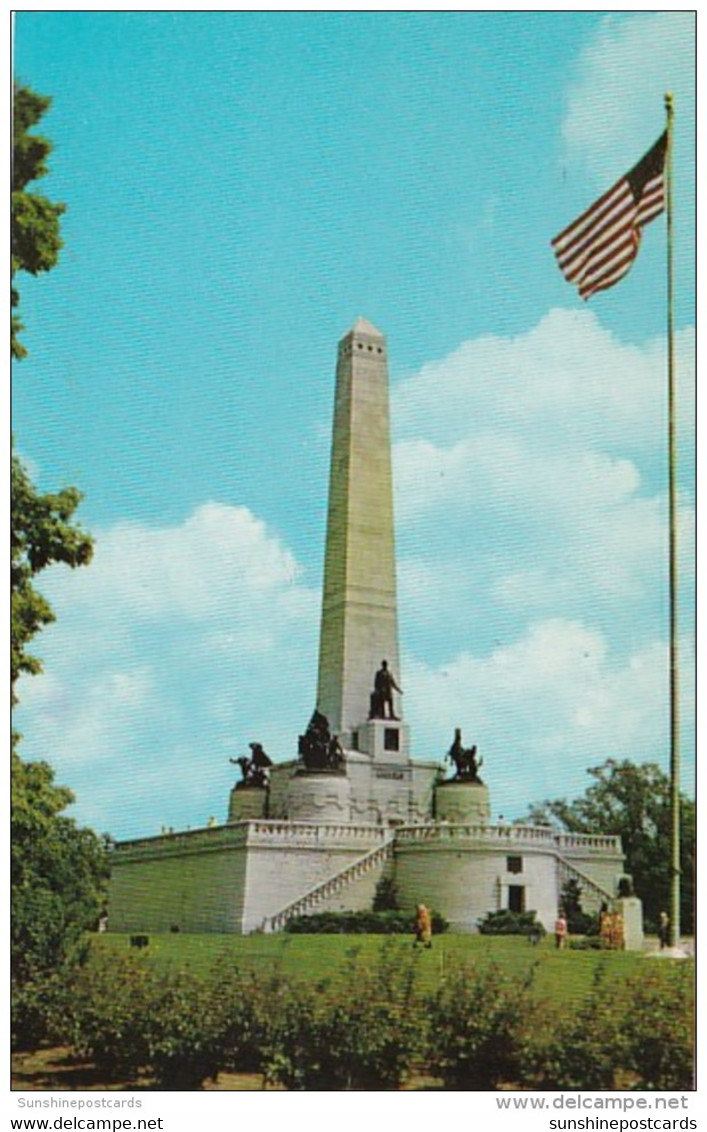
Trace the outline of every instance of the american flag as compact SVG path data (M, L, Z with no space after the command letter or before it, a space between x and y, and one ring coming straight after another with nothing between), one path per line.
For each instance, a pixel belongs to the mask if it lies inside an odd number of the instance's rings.
M638 252L642 228L665 209L664 171L668 136L666 130L654 145L624 177L551 242L560 268L568 282L577 286L580 296L586 300L596 292L613 286L627 273Z

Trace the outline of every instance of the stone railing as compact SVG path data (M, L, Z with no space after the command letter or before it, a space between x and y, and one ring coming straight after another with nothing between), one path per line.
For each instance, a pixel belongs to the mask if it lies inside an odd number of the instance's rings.
M262 929L266 933L282 930L288 921L296 916L310 914L328 898L339 893L362 876L385 861L393 852L394 837L388 834L383 844L377 846L324 881L318 884L275 914L264 919Z
M452 823L441 821L436 823L399 827L396 831L396 837L400 844L423 842L458 841L471 841L491 846L528 844L555 847L555 833L550 829L543 827L508 825L488 825L483 823L471 824Z
M602 903L612 901L616 894L608 890L577 868L565 858L557 853L558 885L558 893L569 879L576 880L581 890L581 901L583 910L588 913L597 913L601 907Z
M325 848L345 845L350 848L360 845L362 850L384 844L390 836L389 828L374 824L316 823L280 820L251 819L222 825L176 832L166 831L157 836L121 842L112 850L111 857L115 864L166 856L214 852L236 847L287 848ZM395 838L401 846L423 843L470 842L490 848L512 846L516 849L540 847L571 856L575 853L622 856L620 837L616 836L561 833L547 827L523 825L489 825L481 823L458 824L441 821L396 827Z
M622 856L621 837L614 835L598 835L560 832L554 835L556 844L559 850L564 851L578 850L583 851L595 851L606 854L612 852Z
M111 853L111 864L118 864L132 860L143 860L150 857L167 856L174 854L207 852L245 845L247 840L247 823L235 823L174 832L167 830L158 835L119 842L114 847Z
M111 860L115 864L188 853L193 854L220 851L224 849L248 846L283 848L331 847L345 843L348 847L379 845L385 841L389 832L385 827L373 825L328 824L252 819L227 824L177 832L165 831L160 835L120 842L112 849Z
M467 841L492 848L511 845L516 848L537 846L554 851L570 852L575 851L622 856L620 837L605 835L593 835L561 833L546 826L514 825L489 825L482 823L468 824L439 822L399 827L395 833L399 845L424 842Z
M378 845L386 841L389 835L389 830L383 826L368 824L313 823L281 820L253 820L248 823L247 845L280 847L295 846L327 846L344 844L348 847Z

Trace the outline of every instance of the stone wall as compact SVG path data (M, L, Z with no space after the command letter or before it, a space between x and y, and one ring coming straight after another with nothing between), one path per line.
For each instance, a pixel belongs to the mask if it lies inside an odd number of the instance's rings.
M382 842L383 831L370 827L284 823L251 823L249 834L248 870L244 906L243 931L248 932L261 927L264 921L368 852ZM333 904L340 909L370 906L376 881L366 878L360 883L355 881ZM331 901L321 904L322 911L331 906Z
M182 932L242 932L243 925L245 879L247 858L245 844L232 842L204 850L196 838L192 847L183 844L176 849L166 837L153 839L144 849L122 854L119 848L113 855L108 908L110 930L130 932L167 932L176 927Z
M387 832L381 827L266 821L248 821L225 826L123 843L113 852L109 896L109 928L116 931L166 932L176 925L181 931L247 933L260 928L264 920L383 843ZM347 886L345 892L321 903L320 910L370 907L382 865Z
M405 836L412 831L401 831L396 844L396 881L401 908L410 912L421 902L442 913L449 921L452 931L476 932L478 923L488 912L508 907L510 886L522 889L522 907L527 911L533 910L547 929L554 923L557 910L557 882L555 858L549 846L531 844L506 846L497 839L463 834L464 827L437 827L435 837Z
M263 927L265 921L351 865L387 844L393 832L385 825L252 820L207 829L123 843L114 850L109 905L109 928L122 931L168 931L174 925L184 932L249 932ZM540 827L431 823L402 825L395 830L393 870L402 909L411 912L420 901L444 914L456 931L474 931L485 913L517 904L535 912L547 929L552 929L558 907L562 858L613 895L623 862L617 838L558 834ZM334 888L314 911L370 908L377 883L387 865L376 860L376 865L342 887Z

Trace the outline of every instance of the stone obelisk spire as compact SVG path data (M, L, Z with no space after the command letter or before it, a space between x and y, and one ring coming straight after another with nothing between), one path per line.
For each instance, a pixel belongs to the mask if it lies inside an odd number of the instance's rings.
M331 463L318 688L318 708L328 718L331 730L346 741L367 719L375 674L384 658L397 681L401 684L399 666L392 482L386 345L384 336L362 317L339 343ZM396 709L400 715L400 698L396 695Z

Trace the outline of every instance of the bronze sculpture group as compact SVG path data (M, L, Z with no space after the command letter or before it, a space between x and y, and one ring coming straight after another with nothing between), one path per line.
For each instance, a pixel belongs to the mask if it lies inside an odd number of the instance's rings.
M483 758L477 760L477 749L476 744L470 748L463 748L460 728L455 729L454 741L447 754L446 759L450 761L457 770L453 780L475 783L481 785L482 781L479 776L479 770L483 763Z
M337 736L330 733L328 719L316 708L304 734L299 736L298 745L298 754L307 770L339 772L344 762L344 753L340 742Z
M253 742L249 744L252 753L250 758L244 757L228 760L233 764L239 766L242 774L242 780L238 784L238 788L251 787L266 787L269 782L269 769L272 765L272 761L266 753L260 743Z
M315 708L304 734L298 737L298 756L307 771L341 772L345 762L345 755L338 736L332 735L327 717ZM452 763L456 772L452 780L482 785L479 772L484 760L477 758L477 745L467 748L463 747L461 729L457 728L454 734L454 740L446 756L446 760ZM370 699L370 719L399 719L393 712L393 689L403 694L384 660L375 676L374 687ZM272 762L260 743L250 742L251 756L228 760L239 767L243 776L237 787L267 787L269 783L269 773Z

